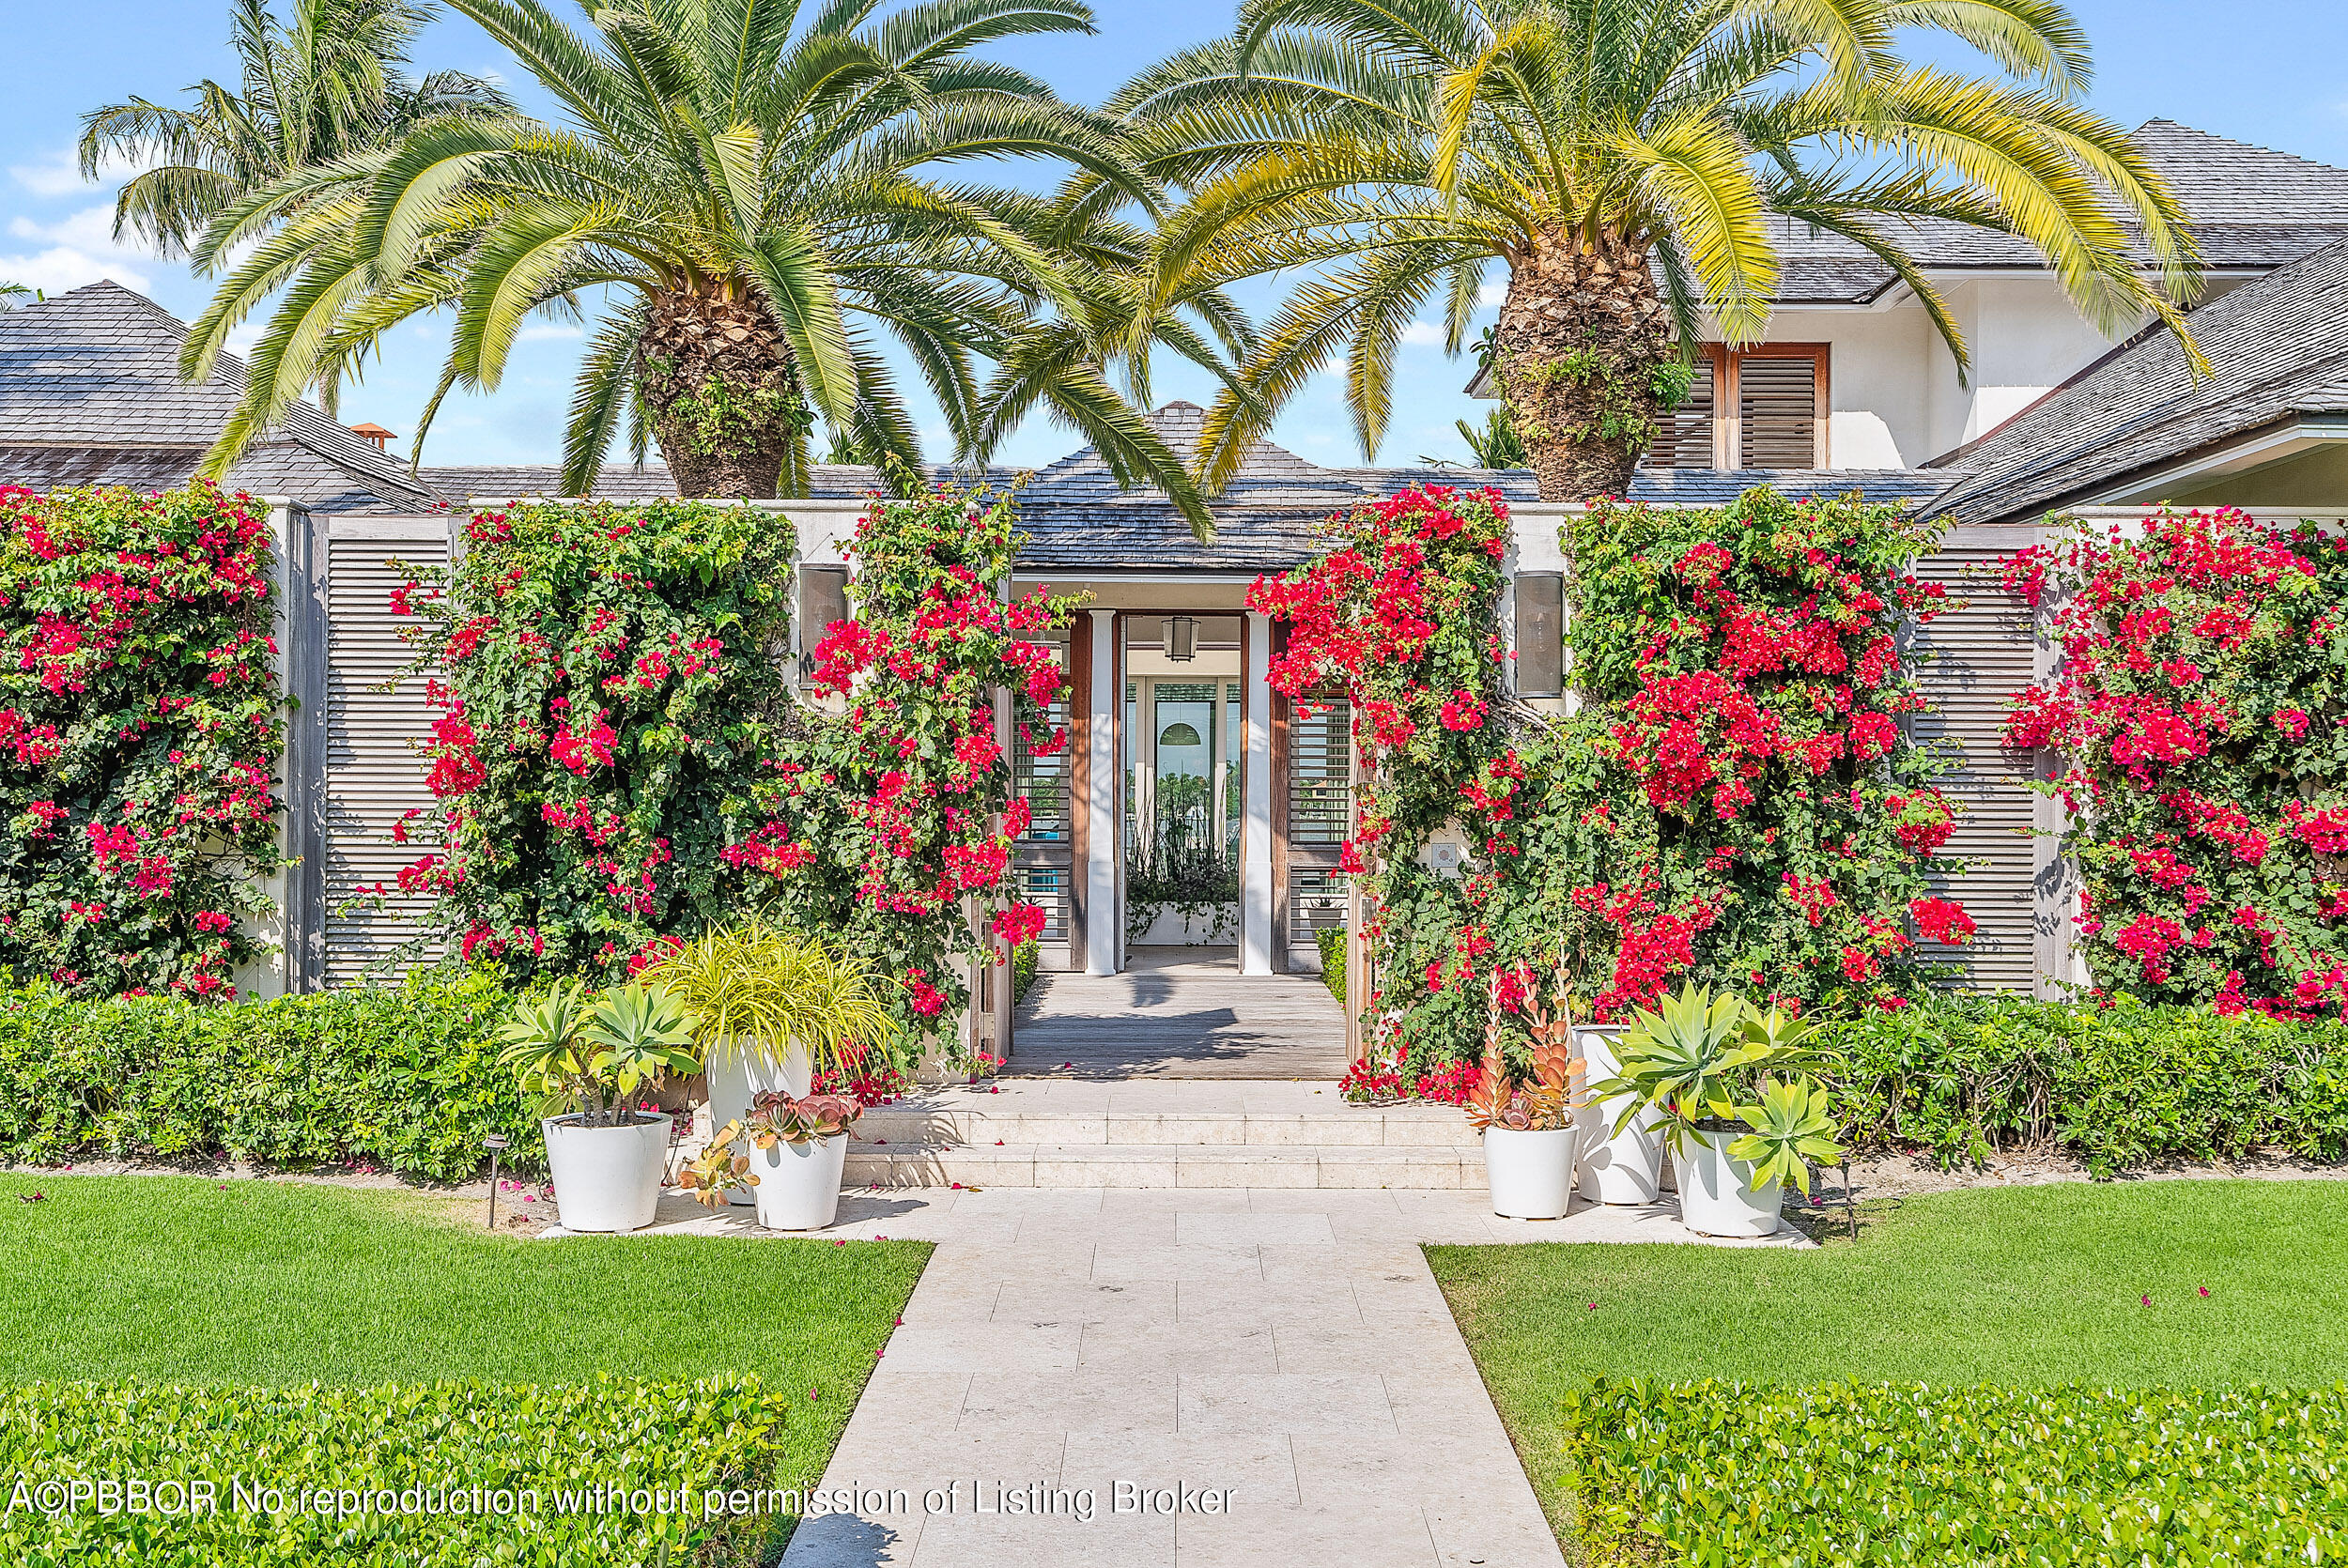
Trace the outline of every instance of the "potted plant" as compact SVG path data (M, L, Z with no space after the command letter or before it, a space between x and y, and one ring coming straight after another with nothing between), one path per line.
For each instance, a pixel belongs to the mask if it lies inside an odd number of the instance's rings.
M1649 1205L1659 1200L1664 1151L1665 1113L1627 1094L1602 1098L1592 1092L1583 1096L1575 1113L1578 1134L1576 1185L1584 1197L1607 1205ZM1588 1077L1594 1084L1613 1080L1621 1070L1615 1048L1618 1030L1585 1029L1579 1038Z
M841 1094L791 1095L768 1090L756 1096L747 1116L728 1123L681 1176L679 1184L708 1207L724 1207L731 1191L746 1186L752 1191L758 1223L765 1228L790 1231L820 1230L831 1225L836 1216L848 1138L864 1107L852 1097Z
M1808 1160L1838 1160L1827 1092L1806 1074L1796 1074L1820 1059L1804 1041L1814 1026L1775 1009L1756 1015L1740 998L1690 984L1654 1011L1641 1011L1617 1045L1620 1067L1614 1076L1592 1085L1593 1095L1628 1100L1614 1126L1618 1133L1645 1106L1662 1112L1675 1161L1683 1223L1701 1236L1768 1237L1782 1224L1782 1186L1789 1179L1806 1193L1809 1188Z
M638 982L605 992L590 1005L583 983L561 982L543 999L520 1002L501 1035L506 1045L501 1060L516 1071L525 1090L545 1097L543 1129L561 1224L573 1232L621 1232L640 1229L653 1220L671 1135L670 1116L635 1108L639 1089L672 1072L689 1074L699 1068L684 1012L674 1000Z
M761 1094L778 1093L795 1099L810 1096L817 1071L842 1067L860 1049L876 1044L894 1034L894 1026L865 969L812 937L803 937L754 919L734 927L713 927L644 969L641 976L682 1004L705 1063L713 1130L745 1119ZM732 1202L749 1205L755 1194L746 1184L733 1189Z
M1471 1123L1482 1130L1491 1207L1498 1216L1523 1219L1558 1219L1567 1214L1574 1174L1576 1130L1569 1096L1574 1075L1583 1064L1572 1055L1570 1008L1560 992L1558 1013L1552 1018L1537 993L1529 992L1523 1005L1532 1038L1532 1082L1520 1085L1509 1071L1501 1044L1500 977L1496 973L1488 989L1488 1022L1485 1053L1478 1080L1465 1105Z

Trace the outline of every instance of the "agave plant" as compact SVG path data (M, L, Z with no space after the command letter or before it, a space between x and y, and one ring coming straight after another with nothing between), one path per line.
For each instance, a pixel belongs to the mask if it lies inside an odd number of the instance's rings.
M1727 1147L1729 1158L1751 1164L1755 1186L1791 1181L1804 1195L1810 1191L1810 1161L1832 1163L1843 1158L1843 1146L1832 1137L1833 1124L1829 1092L1807 1076L1789 1080L1764 1077L1759 1102L1738 1107L1738 1116L1749 1130Z
M689 1074L700 1069L684 1010L676 1001L639 982L605 992L590 1005L583 983L568 980L540 999L520 1001L500 1037L508 1043L500 1060L516 1071L525 1090L543 1096L545 1115L574 1112L588 1128L625 1126L639 1089L672 1073Z
M1667 1113L1666 1137L1678 1150L1691 1132L1741 1131L1729 1157L1753 1163L1756 1184L1791 1178L1806 1193L1809 1181L1805 1159L1839 1160L1842 1148L1833 1141L1830 1097L1807 1072L1831 1059L1810 1043L1817 1025L1778 1009L1760 1014L1732 992L1720 994L1690 982L1653 1011L1642 1010L1617 1043L1618 1074L1590 1087L1593 1097L1630 1096L1613 1130L1617 1134L1649 1105Z

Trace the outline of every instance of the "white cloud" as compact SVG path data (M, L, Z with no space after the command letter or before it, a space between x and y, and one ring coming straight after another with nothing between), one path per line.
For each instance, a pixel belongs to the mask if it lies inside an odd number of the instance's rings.
M112 187L139 172L137 165L110 157L102 161L94 179L85 181L79 170L76 150L69 146L41 154L29 162L9 165L8 173L18 185L39 197L54 197L81 192L95 187Z
M1444 341L1444 331L1438 326L1429 322L1414 320L1402 331L1399 341L1406 345L1427 346L1440 346Z
M113 237L113 208L108 204L82 208L54 223L41 223L19 214L8 222L8 232L16 238L34 242L39 249L0 257L0 278L54 294L108 278L135 290L148 287L148 274L142 269L152 257L145 249L117 242Z
M1498 282L1487 281L1478 285L1477 303L1479 307L1495 307L1505 302L1507 291L1506 281Z
M250 320L228 331L224 341L224 350L241 359L248 359L264 331L264 325L261 321Z
M523 327L517 334L517 342L527 342L553 340L576 340L583 337L583 330L579 324L560 322L539 322Z

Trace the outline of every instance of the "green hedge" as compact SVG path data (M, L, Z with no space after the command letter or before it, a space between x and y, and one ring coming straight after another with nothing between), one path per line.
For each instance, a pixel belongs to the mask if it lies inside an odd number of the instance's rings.
M398 987L202 1007L161 996L79 1002L45 986L0 993L0 1158L51 1163L93 1157L226 1156L277 1163L352 1161L429 1180L462 1180L479 1172L486 1134L502 1131L514 1144L508 1161L531 1169L544 1162L536 1116L498 1060L493 1029L510 1005L508 993L482 976L419 975Z
M2169 1157L2205 1160L2267 1147L2326 1160L2348 1154L2348 1025L2332 1020L2280 1023L2251 1013L2227 1018L2204 1010L2121 1001L2108 1007L1978 995L1935 998L1922 1007L1835 1024L1830 1039L1848 1067L1831 1076L1845 1132L1860 1147L1927 1147L1948 1163L2018 1145L2061 1147L2101 1176Z
M1346 972L1347 930L1343 926L1318 928L1314 933L1321 963L1321 977L1329 992L1341 1007L1346 1005Z
M151 1568L469 1568L754 1561L780 1524L774 1506L756 1514L736 1490L780 1504L776 1434L794 1413L787 1398L745 1376L670 1383L605 1378L582 1387L502 1387L457 1381L369 1389L201 1390L88 1383L0 1387L0 1458L11 1501L0 1517L0 1558L17 1568L131 1560ZM685 1510L564 1511L560 1499L599 1486L685 1495ZM146 1483L147 1508L97 1495L99 1482ZM182 1499L209 1485L215 1508L190 1508ZM424 1512L429 1489L440 1489L441 1512ZM509 1513L495 1512L497 1492L511 1492ZM459 1489L465 1513L447 1506Z
M1773 1390L1709 1380L1672 1385L1602 1381L1567 1400L1568 1453L1573 1463L1577 1526L1587 1563L1687 1563L1710 1568L1823 1568L1842 1564L1931 1564L1940 1568L2330 1563L2348 1554L2348 1384L2312 1392L2246 1389L2232 1391L1828 1386Z

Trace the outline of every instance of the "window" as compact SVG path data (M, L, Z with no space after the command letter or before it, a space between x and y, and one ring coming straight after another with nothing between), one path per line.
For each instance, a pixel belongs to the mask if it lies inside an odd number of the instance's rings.
M1760 345L1739 350L1708 344L1696 364L1689 401L1665 420L1642 466L1661 469L1822 469L1828 466L1827 429L1829 345L1790 343Z

